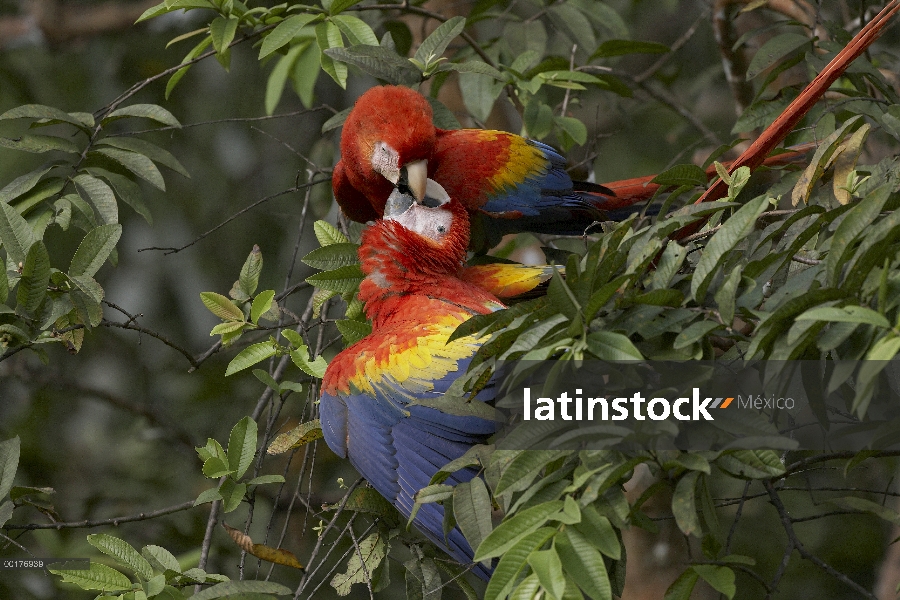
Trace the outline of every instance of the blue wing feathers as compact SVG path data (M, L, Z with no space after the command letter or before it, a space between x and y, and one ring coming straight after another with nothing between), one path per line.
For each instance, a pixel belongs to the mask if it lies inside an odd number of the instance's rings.
M319 407L325 441L338 455L348 456L356 469L380 493L391 501L406 518L411 514L415 494L430 483L432 476L443 466L464 454L472 445L485 442L487 437L496 431L497 423L476 417L446 414L436 409L419 405L408 406L409 392L378 387L374 398L358 393L343 398L323 393ZM443 532L443 507L434 503L421 506L414 523L427 538L446 549L460 563L470 563L473 552L458 528L451 531L445 540ZM468 481L476 474L471 468L453 474L446 482L452 484ZM481 577L487 578L491 571L478 564L473 570ZM448 387L441 381L440 389Z

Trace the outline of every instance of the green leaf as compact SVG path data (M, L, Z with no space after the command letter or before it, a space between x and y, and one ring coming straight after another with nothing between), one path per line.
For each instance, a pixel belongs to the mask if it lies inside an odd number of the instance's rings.
M612 600L612 592L603 557L591 544L586 538L573 528L568 527L557 535L555 542L555 546L565 566L566 573L571 576L575 583L590 596L596 600Z
M440 600L441 594L441 577L433 560L428 557L423 560L413 559L403 563L407 570L405 579L407 600Z
M778 454L772 450L740 450L722 455L714 462L723 470L738 477L749 479L762 479L780 476L784 474L785 470Z
M491 515L492 509L490 496L483 480L479 477L475 477L468 482L462 483L457 485L453 494L453 512L460 529L472 547L476 549L491 532L492 528Z
M544 503L522 511L505 520L487 536L477 548L473 560L477 562L490 558L501 555L512 547L525 537L544 525L550 517L563 508L565 502L557 500Z
M152 104L136 104L120 108L108 114L102 119L101 123L105 124L110 121L119 118L132 117L147 118L171 127L180 128L181 124L169 111L160 106Z
M314 232L318 241L321 246L325 246L340 243L349 243L349 239L334 226L326 221L319 220L314 223Z
M346 83L348 71L346 65L340 62L336 62L328 55L326 51L333 48L342 48L344 46L340 31L336 25L329 21L318 24L315 28L317 43L321 52L320 59L322 68L342 89L346 89Z
M229 439L227 453L229 468L235 472L235 478L241 478L251 464L256 451L258 432L257 423L248 416L242 419L232 428Z
M273 582L257 580L242 580L238 581L230 581L219 583L190 596L192 600L210 600L243 594L271 594L279 596L284 596L291 595L292 591L283 585Z
M349 265L340 268L322 272L311 276L306 279L308 283L318 288L343 294L356 290L363 279L364 275L358 265Z
M506 81L506 77L498 70L494 67L484 62L476 60L471 60L457 63L447 62L442 62L437 71L455 71L461 73L471 73L485 75L493 78L499 81Z
M372 332L372 326L368 323L347 319L336 320L335 324L344 339L346 344L352 344L364 338Z
M3 527L12 517L15 506L12 501L6 501L1 503L0 504L0 527Z
M42 203L46 199L59 193L64 187L66 183L62 178L52 177L40 182L28 192L18 197L15 201L14 205L17 211L24 216L34 208ZM34 223L34 218L28 217ZM35 227L36 232L39 230Z
M434 30L420 45L415 54L414 58L422 64L427 64L442 56L450 42L463 32L466 24L466 18L458 15L447 20Z
M291 351L290 355L292 360L296 366L309 375L318 379L323 378L327 367L327 363L323 357L319 356L314 360L310 360L308 348L305 345L301 347Z
M839 280L841 267L855 242L870 226L880 213L888 197L886 193L888 187L882 186L878 190L869 194L849 211L837 227L831 239L830 251L825 260L826 285L835 285Z
M275 294L274 290L267 290L260 293L253 301L251 308L251 313L250 318L253 323L258 323L260 317L271 309Z
M153 575L153 569L150 563L133 547L125 541L119 538L105 534L93 534L87 536L87 542L105 554L114 558L122 565L133 570L137 575L146 580L150 579Z
M323 246L309 253L300 260L306 264L314 268L322 270L331 270L350 265L359 265L358 253L359 247L357 244L339 242Z
M353 6L359 3L362 0L333 0L328 10L330 15L336 15Z
M314 101L314 90L319 75L321 71L319 58L320 52L317 46L310 43L295 61L291 76L294 83L294 89L305 108L312 108Z
M582 145L586 143L587 139L587 128L580 120L570 117L556 117L554 120L558 127L567 133L577 144Z
M260 250L258 246L254 245L243 266L239 275L238 286L248 298L254 295L257 288L259 279L263 265L263 258Z
M323 134L342 126L353 107L350 107L339 112L330 118L322 125L321 132ZM324 221L317 221L316 224L321 223L328 225L331 225ZM320 244L325 245L321 239L320 240ZM344 238L345 242L346 238Z
M46 296L51 272L49 255L43 241L39 240L31 246L25 259L17 292L17 307L20 312L30 316L36 311Z
M184 176L189 178L191 176L184 167L170 152L151 142L135 137L107 137L97 142L98 145L107 145L144 155L152 160L165 166Z
M593 29L590 23L580 11L570 4L554 4L549 7L548 14L554 25L567 36L570 40L581 48L589 51L597 46Z
M700 576L690 568L680 575L676 581L671 584L665 593L664 600L690 600L691 594Z
M672 511L679 529L686 535L700 536L701 530L695 491L697 481L701 474L699 471L688 471L677 483L672 500Z
M228 50L230 45L234 39L239 22L238 18L232 17L220 17L215 18L210 24L210 34L213 46L217 54L221 55Z
M73 257L68 271L70 275L79 276L88 276L93 277L113 251L121 235L122 229L121 224L106 224L93 229L84 237Z
M269 341L252 344L243 350L229 362L225 374L226 377L256 364L276 354L276 348L274 343Z
M102 311L101 302L104 296L103 288L92 278L87 276L74 276L70 275L69 280L73 285L73 289L70 293L70 297L74 305L80 320L86 325L95 326L99 325L102 319Z
M621 545L613 527L608 518L600 515L592 504L581 509L581 522L574 524L574 528L593 544L601 553L615 560L619 560L621 556Z
M631 54L659 54L666 53L671 51L669 47L663 44L652 42L621 39L612 39L603 42L591 56L590 59L601 58Z
M358 67L374 77L395 85L413 85L419 83L422 79L422 74L411 62L400 57L388 49L375 45L356 45L348 48L340 47L330 48L323 51L328 56L343 63L351 64Z
M531 553L527 560L542 586L552 598L559 600L563 595L565 588L566 581L564 576L562 563L559 556L554 548L546 550L537 550Z
M746 78L749 81L790 54L805 45L811 44L810 38L805 35L794 33L785 33L776 36L768 41L756 52L747 69Z
M213 456L205 460L202 468L202 472L206 477L215 479L233 473L233 471L220 456Z
M140 187L130 177L95 167L90 167L85 170L92 176L105 179L113 188L117 196L150 224L152 225L153 221L152 217L143 199Z
M244 314L230 299L220 294L212 292L202 292L200 296L203 303L210 311L218 317L226 321L244 321Z
M484 121L488 118L495 102L503 90L503 83L497 81L492 77L472 72L460 72L459 79L465 106L476 119Z
M9 260L15 265L23 264L27 253L34 244L36 240L32 229L24 218L11 206L5 203L0 203L0 242L7 252Z
M142 154L116 148L112 148L100 147L93 152L103 155L115 161L136 175L160 190L165 191L165 182L159 170L152 160Z
M16 150L34 153L43 153L53 151L60 151L75 154L79 154L82 150L74 143L67 139L55 136L51 136L30 134L24 134L19 137L15 138L0 137L0 147L4 147Z
M211 502L224 500L218 488L215 487L202 491L195 500L193 506L197 506ZM223 467L224 463L222 463Z
M317 419L300 424L290 431L279 435L274 439L267 449L267 454L280 454L294 448L300 447L323 437L320 421Z
M852 305L841 308L833 307L822 307L810 309L799 315L794 320L799 321L810 320L817 321L842 322L868 324L881 328L890 329L891 325L885 316L871 309L865 307Z
M642 354L626 336L620 333L608 331L598 331L589 334L585 339L588 348L592 354L603 360L621 361L626 360L643 360Z
M385 558L387 551L387 546L385 542L385 534L379 531L375 531L364 539L358 542L358 550L353 549L347 562L347 572L336 574L329 583L341 597L350 594L352 585L356 583L365 583L374 577L375 570Z
M281 57L267 80L265 99L265 109L267 114L271 115L279 103L283 90L294 64L307 47L307 44L299 44L292 47L285 56Z
M542 468L551 462L565 455L565 452L556 450L534 450L521 452L507 465L494 489L494 494L499 496L509 489L519 491L532 482Z
M704 338L708 334L722 325L712 321L699 321L692 324L680 332L673 342L673 348L677 350L688 347Z
M51 163L50 166L45 165L15 179L0 190L0 203L8 203L31 190L36 186L42 177L56 166L56 164Z
M0 120L23 118L55 120L71 124L83 130L88 129L83 122L74 116L57 108L49 106L37 104L28 104L13 108L0 115Z
M111 224L118 223L118 209L113 191L106 183L90 175L84 174L80 174L72 179L78 187L80 196L85 200L89 200L94 206L105 224Z
M111 591L131 590L131 581L122 573L112 568L100 563L91 562L89 570L64 570L48 569L51 573L61 576L64 583L73 583L86 590Z
M691 568L715 590L723 594L730 600L733 598L736 592L734 572L729 567L712 565L695 565Z
M236 510L240 505L244 499L247 489L246 483L236 483L235 480L229 477L222 484L219 489L219 493L221 494L223 511L227 513Z
M691 283L691 291L694 297L698 302L702 301L723 256L754 230L757 219L769 204L767 197L761 196L748 202L743 206L730 218L724 224L713 236L707 245L695 269Z
M258 58L261 60L287 44L305 27L311 23L320 19L320 15L306 14L292 15L279 23L263 40Z
M247 485L260 485L280 483L285 483L285 478L281 475L262 475L264 476L259 476L247 481Z
M17 436L7 440L0 442L0 499L6 498L13 486L13 482L18 466L20 455L20 438Z
M896 511L888 507L864 498L853 496L828 499L827 502L848 509L861 511L870 513L896 525L900 525L900 514Z
M655 176L650 182L661 185L682 186L680 185L699 186L707 185L708 179L705 171L697 165L689 164L681 164L673 167Z
M370 26L365 22L357 17L350 15L336 15L331 19L348 38L352 45L367 45L378 46L379 42L377 37Z
M523 538L509 550L502 555L487 586L484 596L484 600L498 600L507 596L512 589L515 582L533 551L541 547L556 534L556 529L545 527L537 530Z
M171 570L180 574L182 570L175 556L164 548L156 545L147 545L142 548L141 553L150 563L155 569L160 571Z

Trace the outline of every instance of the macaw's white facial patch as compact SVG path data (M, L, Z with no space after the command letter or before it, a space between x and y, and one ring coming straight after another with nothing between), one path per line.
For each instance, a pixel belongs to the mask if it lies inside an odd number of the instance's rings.
M453 217L452 213L441 208L430 208L414 202L406 211L400 214L386 218L397 222L407 229L436 242L443 241L450 229Z
M379 173L394 184L398 182L400 175L398 152L386 143L382 141L379 141L375 144L371 159L371 163L374 170Z

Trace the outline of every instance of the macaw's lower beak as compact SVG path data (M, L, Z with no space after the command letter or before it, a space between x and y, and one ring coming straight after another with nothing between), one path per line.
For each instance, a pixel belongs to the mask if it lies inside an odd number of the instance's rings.
M405 213L415 202L414 197L410 194L400 190L399 188L395 188L388 198L386 202L383 215L385 219L393 219Z
M404 184L415 198L417 202L422 203L425 198L426 194L428 170L427 169L427 160L424 159L411 162L401 167L400 172L399 181L395 183L403 190Z

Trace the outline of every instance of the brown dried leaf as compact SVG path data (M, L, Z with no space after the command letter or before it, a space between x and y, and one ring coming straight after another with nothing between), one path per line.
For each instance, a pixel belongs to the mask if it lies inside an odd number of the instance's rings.
M843 143L838 151L839 155L834 163L833 192L838 201L843 205L848 204L852 198L851 192L847 188L848 177L855 168L864 143L871 129L870 125L866 123L847 140Z
M267 454L281 454L293 448L296 448L322 438L323 436L319 420L317 419L300 424L290 431L279 435L272 442L267 450Z
M229 535L242 550L255 557L265 561L298 569L304 570L303 566L298 560L294 554L287 550L278 548L274 548L261 544L255 544L250 537L242 532L223 523L223 527L225 528Z

